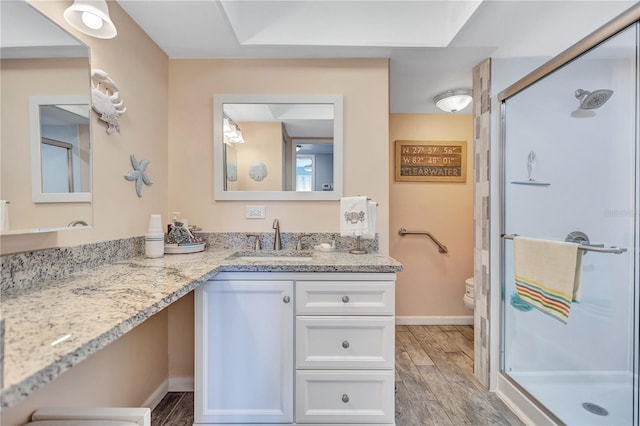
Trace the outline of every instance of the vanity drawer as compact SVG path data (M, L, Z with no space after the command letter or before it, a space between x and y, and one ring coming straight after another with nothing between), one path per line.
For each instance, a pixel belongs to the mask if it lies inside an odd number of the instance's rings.
M296 281L296 314L301 315L393 315L395 308L395 281Z
M299 316L296 320L296 368L319 369L394 369L394 350L395 322L393 317L343 317Z
M296 423L336 423L340 424L355 423L394 423L394 376L393 371L323 371L301 370L296 373Z

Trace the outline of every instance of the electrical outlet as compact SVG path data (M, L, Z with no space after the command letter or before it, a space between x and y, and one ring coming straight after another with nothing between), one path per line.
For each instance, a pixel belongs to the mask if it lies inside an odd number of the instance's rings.
M266 210L265 206L245 206L245 218L250 219L264 219L266 216Z

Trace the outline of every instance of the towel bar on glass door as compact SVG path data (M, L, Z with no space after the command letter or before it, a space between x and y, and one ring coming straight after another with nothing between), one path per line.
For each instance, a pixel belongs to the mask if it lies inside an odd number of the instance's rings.
M593 245L580 244L578 248L584 251L589 251L603 253L621 254L622 253L627 252L627 248L615 247L616 246L611 247L591 246ZM519 235L515 234L503 234L500 236L504 239L512 240Z
M398 232L398 234L402 236L411 234L414 235L425 235L431 239L438 247L439 252L445 254L443 253L448 253L448 248L439 241L430 233L426 231L409 231L404 228L400 228Z

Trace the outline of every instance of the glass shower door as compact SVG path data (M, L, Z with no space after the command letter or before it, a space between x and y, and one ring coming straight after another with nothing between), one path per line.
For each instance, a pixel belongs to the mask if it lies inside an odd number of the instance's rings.
M503 241L502 371L513 382L560 422L570 425L638 425L638 381L638 226L639 157L638 150L638 28L634 25L503 102L504 196L503 230L505 234L560 241L588 238L590 244L627 248L622 252L582 251L580 302L572 302L566 324L519 298L515 287L513 241Z

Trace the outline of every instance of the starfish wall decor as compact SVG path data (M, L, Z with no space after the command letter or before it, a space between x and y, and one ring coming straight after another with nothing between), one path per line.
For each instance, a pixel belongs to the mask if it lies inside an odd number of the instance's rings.
M130 157L132 165L134 170L130 171L124 178L129 181L135 181L136 192L138 197L142 197L142 185L143 181L146 185L152 185L153 183L149 178L146 173L146 169L150 162L149 160L138 161L133 153Z

